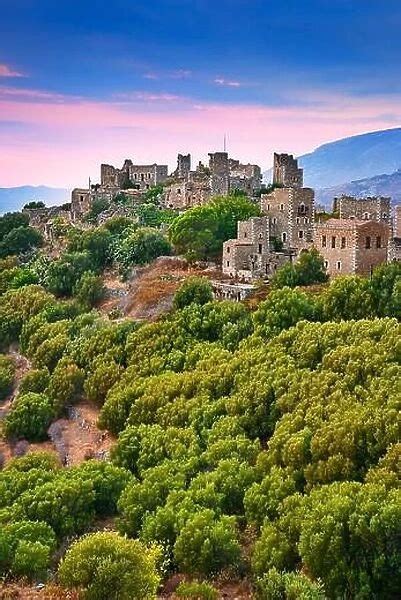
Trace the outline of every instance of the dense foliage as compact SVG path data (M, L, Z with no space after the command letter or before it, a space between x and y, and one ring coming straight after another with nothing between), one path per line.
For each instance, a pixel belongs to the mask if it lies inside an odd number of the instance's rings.
M205 259L209 257L215 257L221 250L224 241L236 237L237 229L237 222L261 214L258 206L250 201L243 195L234 195L227 197L215 197L207 204L189 209L174 220L170 227L170 240L179 253L186 255L190 259Z
M401 513L400 364L401 266L393 264L376 269L371 278L339 277L318 293L285 287L273 290L253 314L241 303L210 301L199 280L181 288L175 310L155 323L113 322L72 301L60 301L37 284L6 291L0 298L0 331L4 351L10 343L19 342L21 352L32 362L32 371L24 379L5 421L6 435L36 439L44 434L53 414L57 416L84 394L101 405L100 424L118 437L109 461L89 461L77 467L60 468L49 456L32 455L11 461L0 473L0 519L7 539L0 542L9 549L1 566L5 575L45 576L56 546L69 546L72 537L87 533L98 518L113 517L118 533L101 533L82 537L70 545L58 573L63 585L82 589L88 598L127 597L127 588L140 590L137 597L154 597L158 579L160 545L166 572L180 570L199 579L223 572L252 578L256 598L395 598L401 585L400 532ZM181 594L197 592L196 584L188 584ZM34 538L32 522L40 529Z

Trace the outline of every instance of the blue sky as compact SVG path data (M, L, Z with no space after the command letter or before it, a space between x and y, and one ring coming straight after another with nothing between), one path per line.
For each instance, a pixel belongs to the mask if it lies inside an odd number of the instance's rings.
M401 3L390 0L377 1L321 0L290 1L234 0L179 0L129 1L1 0L0 43L0 186L39 182L55 185L81 185L89 174L96 179L99 161L120 162L127 155L138 161L157 161L173 165L176 153L191 151L196 159L220 146L226 131L232 156L257 162L266 169L273 149L304 153L321 143L347 135L400 125Z

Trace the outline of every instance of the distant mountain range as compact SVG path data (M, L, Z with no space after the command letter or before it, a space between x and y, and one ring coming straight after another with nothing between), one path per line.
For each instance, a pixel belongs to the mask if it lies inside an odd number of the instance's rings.
M392 198L393 202L397 203L401 203L401 168L392 174L387 174L377 175L373 177L357 180L331 187L316 190L316 202L323 204L327 207L331 206L333 198L344 194L357 197L378 196L388 196Z
M68 189L54 188L43 186L28 186L13 187L11 188L0 188L0 214L8 212L21 210L24 205L31 201L42 201L49 206L66 203L70 200L70 192Z
M395 199L401 200L400 193L398 187L401 177L399 170L401 166L401 128L396 128L363 134L324 144L311 153L298 157L299 163L304 169L304 184L315 189L318 201L326 204L331 202L333 195L344 193L363 195L390 195ZM265 181L271 181L271 170L264 173Z

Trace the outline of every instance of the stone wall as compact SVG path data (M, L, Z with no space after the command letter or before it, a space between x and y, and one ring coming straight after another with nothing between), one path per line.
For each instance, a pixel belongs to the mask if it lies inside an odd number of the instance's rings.
M355 218L361 220L374 220L389 223L391 219L391 199L387 197L376 197L358 198L344 195L333 200L333 211L339 213L339 218L344 219Z
M389 238L390 230L388 224L375 221L362 221L354 219L330 219L325 222L316 225L315 246L322 255L325 261L325 265L330 276L334 276L346 274L359 274L363 275L370 274L373 268L378 265L387 262Z
M291 155L274 153L273 174L273 183L287 187L292 187L303 188L303 169L298 168L298 161Z
M309 188L290 188L277 188L269 194L263 194L260 201L262 213L268 216L270 220L270 235L283 243L284 248L292 248L299 250L309 248L313 240L314 226L314 191Z
M120 188L131 187L141 190L145 190L166 180L168 176L168 169L167 165L157 165L156 163L149 165L134 165L131 160L126 159L121 170L110 165L104 164L101 165L101 187L116 187Z

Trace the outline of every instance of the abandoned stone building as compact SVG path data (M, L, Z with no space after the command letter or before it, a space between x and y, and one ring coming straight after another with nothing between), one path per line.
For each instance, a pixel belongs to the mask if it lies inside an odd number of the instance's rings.
M374 220L361 220L353 218L350 219L332 219L316 224L315 233L315 246L324 258L327 271L330 276L349 274L356 274L367 275L371 273L374 267L387 262L390 228L387 223Z
M126 159L121 170L110 165L104 164L101 165L101 188L113 188L122 189L133 188L143 191L148 189L153 186L163 183L168 177L168 165L159 165L155 163L150 165L134 165L131 159Z
M262 213L270 218L270 236L282 244L284 249L294 249L299 251L310 247L313 240L314 224L314 191L310 188L286 187L274 189L270 194L262 194L260 203Z
M239 278L245 281L249 281L256 278L267 278L273 275L276 269L292 258L289 253L275 251L270 247L269 225L269 221L268 217L254 217L246 221L242 221L238 222L238 231L237 238L226 241L223 245L222 268L224 274L233 277Z
M177 168L165 183L164 203L167 207L180 210L203 204L209 201L212 196L219 195L227 195L230 191L237 190L243 191L250 197L254 197L261 187L261 170L258 165L246 164L241 164L238 160L230 159L227 152L209 153L209 163L207 167L200 162L195 171L191 171L191 158L190 154L185 155L179 154L177 160Z
M297 159L294 159L293 155L274 153L273 172L273 184L285 187L290 187L303 188L303 169L299 168Z
M340 219L344 219L355 218L361 220L373 220L388 223L390 223L391 217L391 198L387 197L373 197L359 198L343 195L333 199L333 213L337 213Z

